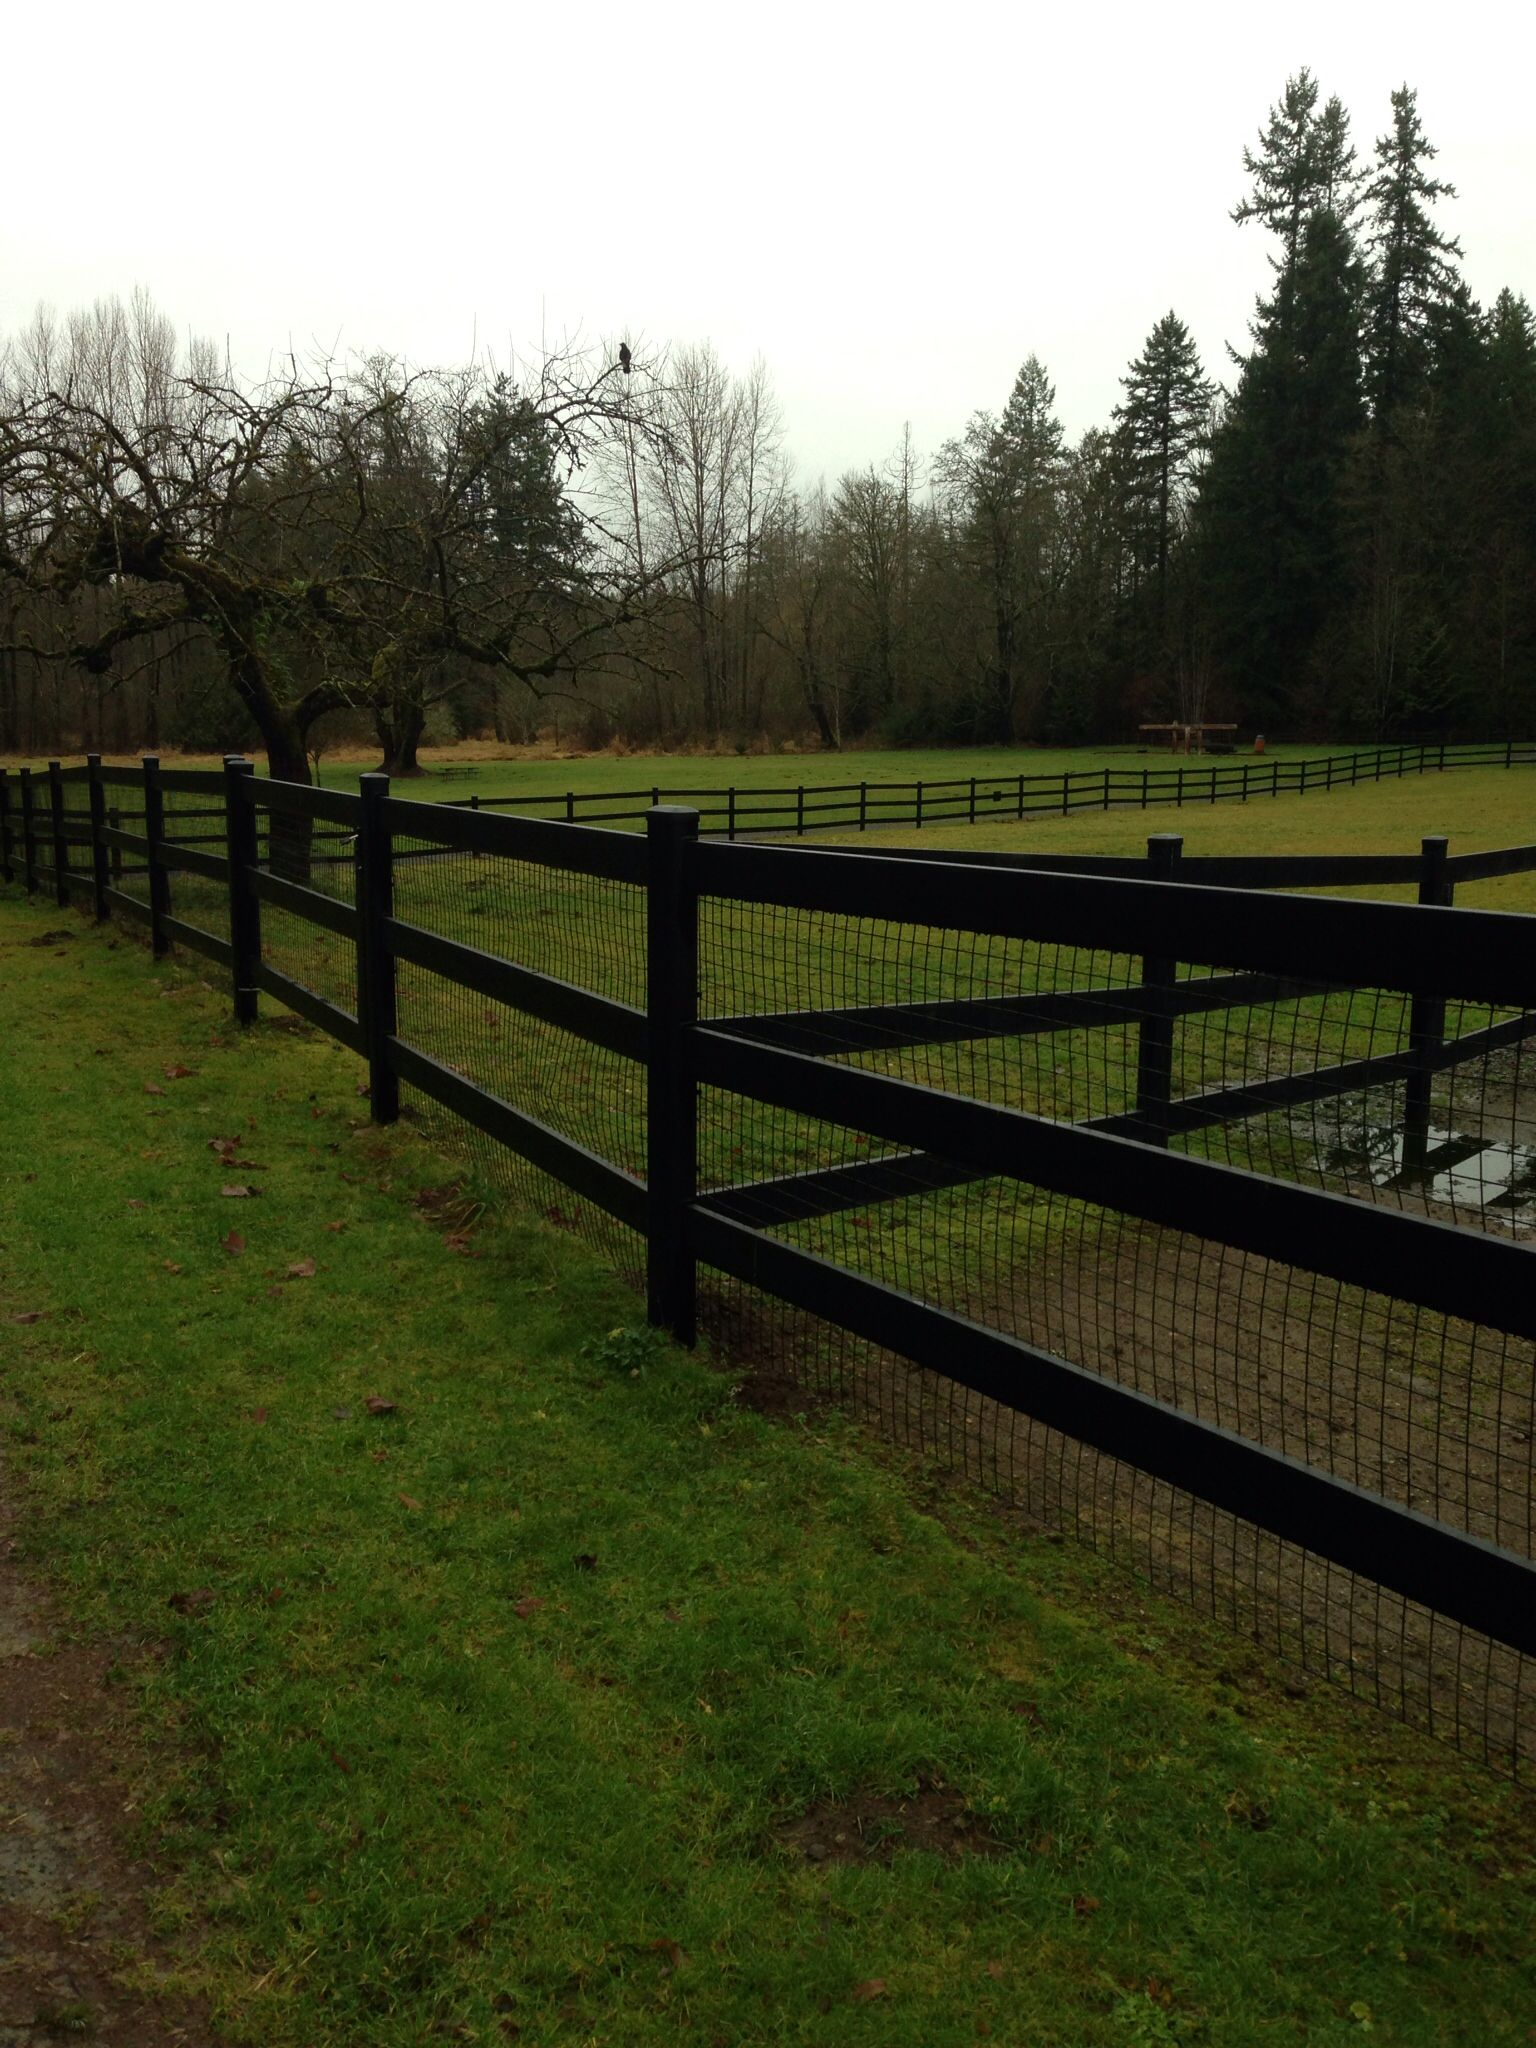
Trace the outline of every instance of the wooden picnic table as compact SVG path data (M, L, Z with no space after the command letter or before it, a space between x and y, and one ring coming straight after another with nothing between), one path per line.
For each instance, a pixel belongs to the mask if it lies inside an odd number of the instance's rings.
M1171 753L1203 753L1205 736L1209 734L1234 734L1237 729L1236 722L1194 722L1172 721L1140 724L1139 731L1144 734L1168 734Z

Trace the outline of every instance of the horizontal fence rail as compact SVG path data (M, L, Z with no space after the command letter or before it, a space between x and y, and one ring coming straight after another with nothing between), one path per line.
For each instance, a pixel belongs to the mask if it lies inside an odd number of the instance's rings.
M804 1318L814 1346L854 1345L860 1376L899 1365L923 1430L937 1431L934 1383L972 1403L956 1455L1012 1459L1006 1479L1097 1541L1119 1493L1051 1478L1038 1444L1067 1444L1233 1530L1234 1551L1270 1542L1267 1598L1301 1648L1347 1636L1349 1660L1324 1652L1332 1677L1384 1653L1351 1607L1308 1593L1301 1557L1402 1604L1399 1690L1515 1766L1535 1743L1517 1660L1536 1655L1536 1527L1529 1448L1536 1418L1536 1107L1526 1047L1536 1035L1536 918L1455 907L1455 884L1536 866L1536 848L1456 856L1437 838L1411 856L1201 860L1157 834L1144 861L917 855L706 842L695 811L655 805L645 834L400 798L375 776L355 795L268 782L234 756L217 772L87 766L0 779L0 872L31 892L144 926L156 954L181 945L225 972L242 1022L272 997L367 1061L371 1116L387 1124L409 1101L515 1164L516 1185L566 1196L622 1265L642 1246L649 1317L687 1343L701 1329L752 1350ZM1214 1585L1219 1564L1185 1547L1144 1553L1173 1582ZM1358 883L1415 886L1415 904L1286 893ZM1487 1202L1471 1213L1465 1174L1484 1157ZM1469 1706L1467 1642L1485 1671ZM1468 1631L1441 1654L1434 1629ZM1457 1113L1470 1102L1501 1140Z
M476 811L513 812L597 825L640 822L658 804L680 804L698 811L700 833L729 839L994 822L1094 810L1177 807L1332 791L1416 775L1464 768L1536 766L1536 741L1469 745L1416 744L1297 759L1272 756L1193 767L1184 764L921 780L706 788L646 788L447 798L447 805Z

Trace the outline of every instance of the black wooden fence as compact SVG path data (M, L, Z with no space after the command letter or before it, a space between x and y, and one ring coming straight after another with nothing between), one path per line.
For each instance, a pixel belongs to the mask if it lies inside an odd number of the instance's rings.
M1536 743L1506 742L1463 745L1416 743L1310 758L1257 757L1234 762L1181 763L917 780L711 788L644 788L447 799L458 807L506 811L592 824L635 822L662 803L681 803L698 810L701 834L734 838L983 823L1094 810L1199 805L1330 791L1460 768L1536 766Z
M1527 1697L1536 1649L1536 1249L1535 919L1449 906L1455 879L1536 868L1536 847L1450 859L1439 840L1400 860L1184 862L1166 838L1140 863L938 859L700 841L696 813L658 806L642 835L400 800L375 776L354 796L263 781L233 759L221 773L52 768L0 802L0 868L31 889L144 924L157 951L183 945L227 971L242 1020L270 995L367 1059L373 1117L392 1120L405 1096L635 1272L643 1265L650 1318L689 1343L700 1329L753 1362L829 1389L964 1465L1039 1516L1113 1550L1301 1661L1512 1766L1536 1745ZM1259 892L1361 881L1417 885L1418 904Z

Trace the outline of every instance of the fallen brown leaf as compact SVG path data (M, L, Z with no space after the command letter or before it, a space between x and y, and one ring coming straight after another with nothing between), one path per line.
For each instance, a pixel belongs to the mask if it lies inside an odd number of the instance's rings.
M9 1318L12 1323L24 1325L34 1324L41 1320L44 1312L38 1311L13 1313Z
M514 1605L513 1611L518 1619L528 1619L546 1603L542 1598L530 1595L525 1597Z
M268 1411L266 1407L257 1407L250 1411L247 1419L254 1424L259 1425L263 1424L267 1421Z
M396 1413L398 1405L395 1401L376 1395L369 1395L364 1404L368 1413L377 1416Z
M145 1209L145 1204L142 1199L134 1198L129 1198L126 1205L129 1209L138 1211Z
M416 1512L421 1512L421 1503L410 1495L402 1492L397 1495L400 1502L409 1510Z
M871 2002L886 1995L888 1986L886 1980L875 1978L858 1983L853 1989L852 1996L856 2002Z
M1100 1910L1101 1901L1093 1895L1080 1894L1074 1897L1071 1905L1075 1915L1086 1918Z
M221 1196L228 1198L246 1198L254 1196L260 1191L248 1184L224 1184L221 1188Z
M688 1962L687 1954L675 1940L664 1938L657 1938L650 1943L651 1950L663 1956L667 1969L674 1972Z
M188 1592L173 1594L167 1602L173 1610L186 1615L197 1615L203 1613L215 1603L215 1595L211 1588L201 1587Z
M339 1234L345 1231L347 1227L346 1222L335 1221L327 1224L325 1227L328 1232L335 1234Z
M144 1093L153 1096L164 1096L165 1092L164 1088L154 1082L144 1084Z
M287 1278L298 1279L314 1277L316 1270L315 1262L312 1258L293 1263L287 1269Z
M192 1077L193 1070L178 1063L165 1066L162 1070L167 1080L176 1080Z
M166 1258L163 1262L163 1269L169 1273L174 1274L180 1274L183 1269L179 1263Z
M223 1249L230 1255L238 1255L244 1252L246 1245L246 1239L237 1231L231 1229L220 1241Z

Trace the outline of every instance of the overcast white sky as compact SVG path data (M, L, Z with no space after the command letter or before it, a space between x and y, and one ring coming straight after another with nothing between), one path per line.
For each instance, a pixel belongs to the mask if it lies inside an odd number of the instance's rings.
M1000 409L1021 359L1034 350L1052 372L1069 434L1106 419L1125 363L1171 304L1219 375L1265 277L1262 234L1227 219L1244 186L1240 157L1291 73L1306 64L1349 106L1362 156L1387 124L1389 90L1407 80L1459 197L1440 216L1463 241L1470 287L1486 302L1505 282L1536 296L1536 130L1529 96L1536 36L1529 4L1184 6L775 3L507 5L217 4L85 5L12 9L1 32L8 196L0 220L0 328L14 328L40 299L65 307L145 284L180 328L228 338L238 363L259 371L275 349L386 348L424 363L538 348L541 331L712 341L735 368L766 358L802 477L883 459L908 421L928 453L978 406Z

